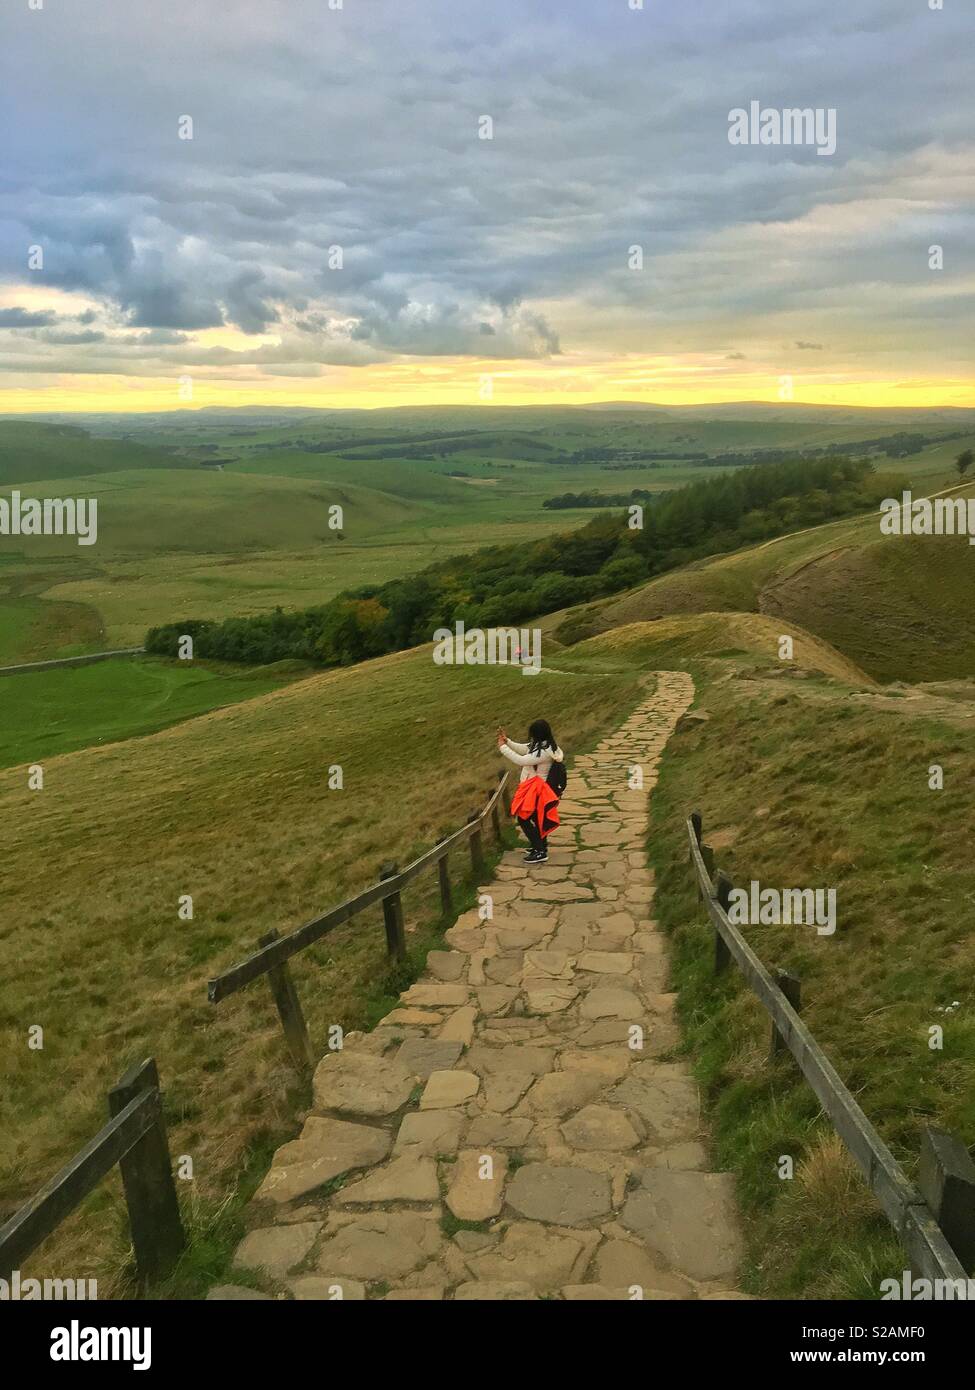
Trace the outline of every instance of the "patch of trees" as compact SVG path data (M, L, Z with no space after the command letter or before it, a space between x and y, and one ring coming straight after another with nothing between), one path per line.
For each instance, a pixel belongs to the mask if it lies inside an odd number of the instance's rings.
M577 493L565 493L543 501L543 509L573 509L604 508L618 506L625 506L633 502L649 503L655 494L646 489L633 489L628 493L619 493L615 494L592 491Z
M875 508L890 492L891 478L878 479L869 461L833 458L819 461L792 461L705 479L661 495L644 513L642 529L630 529L628 513L604 513L577 530L544 537L530 544L495 546L446 559L408 578L349 590L321 606L216 622L184 620L152 629L145 640L148 651L174 656L182 634L193 635L197 656L259 665L292 657L326 666L347 665L431 640L434 629L462 620L469 627L485 628L518 625L536 616L627 589L695 559L735 549L856 511Z

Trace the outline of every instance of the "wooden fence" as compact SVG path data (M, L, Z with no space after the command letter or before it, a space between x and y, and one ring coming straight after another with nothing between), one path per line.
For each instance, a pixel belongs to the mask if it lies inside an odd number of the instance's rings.
M169 1271L186 1244L173 1177L156 1063L149 1059L130 1068L108 1095L109 1122L29 1201L0 1228L0 1278L6 1280L118 1164L121 1173L139 1279L143 1284ZM261 939L259 950L242 963L209 982L208 995L216 1003L263 974L267 976L293 1058L303 1068L315 1060L286 960L375 902L382 902L388 954L394 960L406 958L401 895L404 886L430 865L437 865L442 908L447 916L453 909L448 857L453 848L468 842L473 875L481 877L484 867L484 827L489 818L497 838L501 840L501 805L508 812L508 774L503 772L484 809L470 813L466 824L400 872L395 864L383 866L378 883L283 938L274 930Z
M130 1068L108 1095L109 1121L57 1175L0 1228L0 1278L8 1280L42 1241L56 1229L117 1164L120 1168L139 1278L143 1283L169 1270L184 1247L185 1239L173 1177L156 1064L151 1058Z
M975 1264L975 1166L963 1141L930 1127L923 1130L918 1189L910 1182L801 1019L801 983L793 974L768 970L726 914L733 885L726 873L714 874L714 852L702 839L702 816L695 811L687 821L690 854L699 892L714 928L714 970L720 974L733 959L772 1021L771 1054L788 1049L878 1200L886 1216L904 1246L916 1275L927 1279L962 1280Z
M470 812L466 824L400 871L396 864L385 864L380 870L377 883L282 938L275 930L260 938L258 951L208 983L208 1001L218 1003L261 976L266 975L293 1061L302 1071L313 1066L317 1061L287 961L378 901L382 903L388 957L393 960L405 960L406 952L401 894L404 886L434 864L437 868L443 915L451 915L453 906L448 857L451 850L468 841L473 876L481 877L484 867L483 838L485 825L490 818L496 838L501 838L501 807L508 813L510 802L507 792L509 774L503 771L483 810Z

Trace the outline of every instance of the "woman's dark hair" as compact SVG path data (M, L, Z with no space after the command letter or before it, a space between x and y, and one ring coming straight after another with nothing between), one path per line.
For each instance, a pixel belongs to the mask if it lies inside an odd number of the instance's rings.
M549 723L545 720L536 720L530 726L528 743L530 752L537 752L547 745L554 751L558 746L557 742Z

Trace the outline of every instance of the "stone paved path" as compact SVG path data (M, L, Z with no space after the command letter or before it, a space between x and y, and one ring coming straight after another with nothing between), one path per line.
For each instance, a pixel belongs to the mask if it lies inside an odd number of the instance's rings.
M446 934L448 949L430 953L427 973L371 1034L348 1034L342 1051L327 1055L314 1074L314 1109L297 1140L281 1148L251 1207L252 1229L237 1249L236 1264L262 1271L269 1287L305 1299L382 1297L403 1300L732 1298L740 1248L730 1176L706 1172L697 1090L684 1063L663 1060L677 1040L664 944L653 919L654 884L644 854L647 797L661 750L693 696L693 681L683 673L660 673L657 690L592 755L574 760L548 865L528 869L519 850L505 854L494 883L482 887L493 916L468 911ZM226 1285L210 1297L262 1297ZM644 791L627 788L633 766L643 769Z

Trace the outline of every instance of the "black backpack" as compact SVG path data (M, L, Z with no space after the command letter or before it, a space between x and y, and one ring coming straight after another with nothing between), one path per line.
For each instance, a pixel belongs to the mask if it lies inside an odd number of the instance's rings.
M547 783L560 799L564 793L567 783L567 774L564 761L553 761L547 777Z

